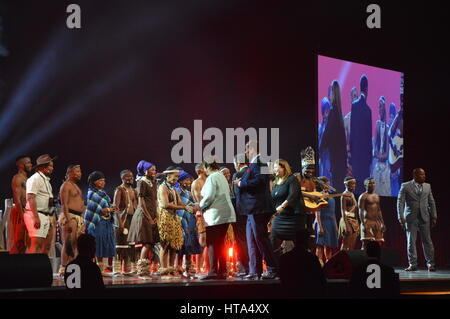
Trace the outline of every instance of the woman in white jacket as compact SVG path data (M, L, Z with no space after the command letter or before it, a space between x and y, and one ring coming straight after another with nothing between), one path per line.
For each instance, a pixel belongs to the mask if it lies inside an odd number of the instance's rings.
M204 162L207 178L201 192L202 198L200 205L200 209L203 213L206 224L206 243L208 248L210 263L210 272L206 275L199 278L203 280L214 279L226 279L226 271L225 237L230 223L233 223L237 220L230 196L230 189L227 181L223 174L219 171L220 165L215 162L210 163Z

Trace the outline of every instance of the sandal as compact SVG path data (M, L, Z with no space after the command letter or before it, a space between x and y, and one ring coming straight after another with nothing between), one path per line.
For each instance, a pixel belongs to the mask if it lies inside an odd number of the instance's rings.
M61 277L64 277L66 266L67 265L61 265L58 271L58 275Z

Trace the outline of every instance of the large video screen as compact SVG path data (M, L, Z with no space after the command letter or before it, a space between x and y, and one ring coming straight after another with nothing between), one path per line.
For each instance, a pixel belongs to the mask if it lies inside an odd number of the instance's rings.
M365 191L364 181L368 178L373 178L375 182L375 192L381 196L397 196L403 177L403 109L404 73L318 55L318 139L319 169L320 175L328 177L332 185L340 191L345 189L343 181L346 176L353 176L357 182L356 194L360 194Z

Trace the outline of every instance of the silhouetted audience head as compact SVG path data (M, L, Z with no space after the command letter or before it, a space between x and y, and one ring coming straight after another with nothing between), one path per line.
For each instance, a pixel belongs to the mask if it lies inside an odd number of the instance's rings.
M381 248L378 242L374 241L369 241L366 246L365 248L367 256L370 258L374 258L378 260L380 260L381 256Z
M294 249L280 256L280 276L284 297L293 298L316 298L323 297L325 293L326 281L322 268L317 257L313 254L307 251L307 245L309 237L308 231L303 229L296 232Z
M375 241L369 241L365 248L366 253L369 259L354 269L353 270L349 285L349 296L352 298L398 298L400 291L399 276L392 267L384 264L380 261L381 253L381 248L379 243ZM379 266L376 277L374 277L375 272L374 272L373 268L368 269L375 264ZM369 285L370 281L372 284L379 283L375 286Z
M87 234L83 234L78 237L77 243L77 247L79 256L85 257L91 259L95 257L96 247L96 242L95 238L91 235Z

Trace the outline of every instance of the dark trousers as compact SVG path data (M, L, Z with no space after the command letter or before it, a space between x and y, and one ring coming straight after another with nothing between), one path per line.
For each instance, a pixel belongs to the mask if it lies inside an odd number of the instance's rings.
M229 222L225 224L215 225L206 227L206 243L208 248L210 264L210 273L219 274L227 274L226 260L225 241L225 237L229 226Z
M238 261L240 264L240 272L248 272L249 268L249 260L247 242L246 234L247 220L247 215L240 215L236 214L236 223L233 224L234 235L236 247L238 251L237 256L238 254Z
M249 258L249 274L256 274L260 275L263 271L262 266L262 259L264 258L269 272L277 272L277 262L269 237L267 226L272 214L258 214L256 215L248 215L246 232Z
M313 225L315 218L315 214L306 214L306 229L309 236L308 237L307 244L307 248L311 253L315 254L316 247L316 243L315 232Z

